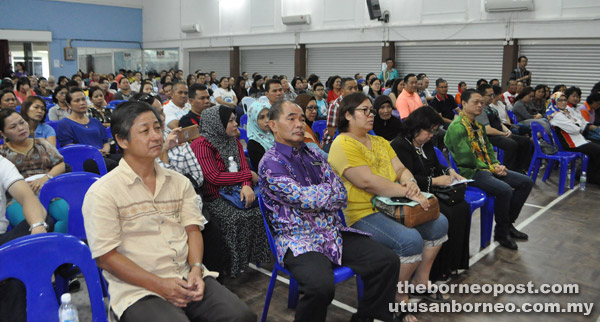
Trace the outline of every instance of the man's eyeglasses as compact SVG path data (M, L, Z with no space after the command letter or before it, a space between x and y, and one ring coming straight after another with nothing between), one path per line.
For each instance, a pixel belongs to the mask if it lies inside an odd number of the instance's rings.
M362 111L362 114L363 112L365 116L369 116L371 114L375 115L376 114L376 110L372 108L362 108L360 109L356 109L356 111Z
M566 102L567 100L568 99L561 98L556 100L558 101L556 102Z

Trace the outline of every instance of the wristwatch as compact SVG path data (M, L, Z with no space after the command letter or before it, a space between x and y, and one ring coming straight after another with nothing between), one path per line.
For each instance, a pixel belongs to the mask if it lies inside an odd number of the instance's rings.
M197 267L199 267L201 269L202 277L206 276L205 275L205 271L206 269L205 267L202 263L198 262L195 263L191 265Z
M414 178L410 178L409 181L411 181L415 183L417 183L416 179Z
M48 179L52 179L54 177L52 175L48 174L46 174L46 176Z
M36 223L35 223L30 226L29 230L30 232L35 228L39 226L43 226L47 231L49 227L45 222L46 221L41 221Z

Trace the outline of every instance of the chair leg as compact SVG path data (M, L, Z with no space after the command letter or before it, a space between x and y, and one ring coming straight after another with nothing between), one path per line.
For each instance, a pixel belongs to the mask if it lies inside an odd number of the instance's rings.
M289 291L288 298L288 308L292 308L292 309L296 308L299 297L297 281L292 277L290 277Z
M356 273L356 277L357 289L358 299L359 301L362 299L363 295L363 291L364 285L361 277L357 274Z
M548 160L548 163L542 180L544 183L548 179L552 172L556 163L556 161L554 160Z
M269 308L271 299L274 289L275 284L277 279L277 275L278 271L275 267L272 272L271 278L269 284L267 291L265 302L262 315L261 322L266 322Z
M571 190L572 189L574 188L576 174L576 170L577 158L575 158L570 162L571 168L570 185L569 184Z
M481 207L480 226L481 233L480 234L480 247L483 248L487 247L490 243L491 239L494 216L494 205L495 199L488 195L488 198L485 204Z
M568 163L567 159L562 158L560 161L560 172L558 192L559 196L563 194L565 190L566 178L567 177Z

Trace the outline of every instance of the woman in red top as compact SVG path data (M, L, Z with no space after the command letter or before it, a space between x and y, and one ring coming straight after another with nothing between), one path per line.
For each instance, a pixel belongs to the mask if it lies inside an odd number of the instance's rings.
M341 83L342 79L341 77L336 75L332 78L330 83L329 86L331 89L328 93L327 99L327 103L330 104L338 98L341 94Z
M467 85L465 82L461 81L458 85L458 92L455 97L455 100L459 106L462 106L461 95L462 92L467 89Z
M36 96L36 94L31 88L31 84L28 78L26 77L20 77L17 82L16 88L15 92L14 92L19 103L20 104L22 104L27 97L32 96Z
M201 167L205 179L201 189L204 202L204 214L208 216L210 221L216 223L222 233L221 240L210 240L216 245L223 245L230 261L225 269L226 274L234 277L247 267L249 262L260 262L269 261L270 253L260 209L251 205L256 198L252 185L256 185L258 177L250 168L244 154L243 148L237 137L240 133L237 126L234 109L222 105L204 110L201 115L201 137L192 142L191 147ZM222 197L221 191L238 190L246 209L238 208L231 202ZM231 159L235 164L235 169L230 169Z

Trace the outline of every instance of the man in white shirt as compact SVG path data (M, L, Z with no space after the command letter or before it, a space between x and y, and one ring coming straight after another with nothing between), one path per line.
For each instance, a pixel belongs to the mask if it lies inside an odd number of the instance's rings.
M516 92L517 82L515 79L509 79L507 83L508 89L507 91L503 93L503 99L504 103L506 106L507 110L512 110L517 94Z
M186 83L178 82L173 85L172 90L172 97L169 103L163 106L166 119L165 122L170 130L178 127L179 119L185 115L190 111L191 107L188 101L188 89Z
M134 74L134 82L130 84L130 87L132 91L136 92L140 92L141 88L141 80L142 76L141 72L137 71Z

